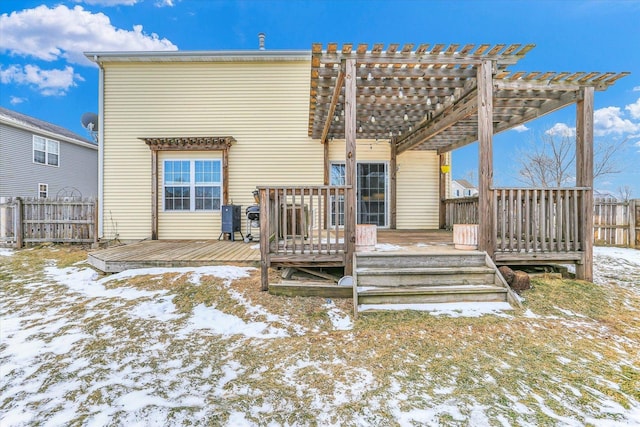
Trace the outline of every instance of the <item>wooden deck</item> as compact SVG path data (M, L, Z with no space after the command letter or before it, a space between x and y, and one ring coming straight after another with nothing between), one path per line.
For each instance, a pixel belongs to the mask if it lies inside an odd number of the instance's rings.
M128 269L156 267L191 267L211 265L234 264L241 264L258 266L260 261L260 251L257 243L245 243L241 241L211 240L148 240L131 244L114 247L89 253L88 258L88 263L104 272L113 273L120 272Z
M229 264L242 264L254 266L260 266L260 251L257 242L245 243L241 241L213 240L147 240L140 242L93 251L88 256L88 262L93 266L104 272L113 273L120 272L128 269L156 267L186 267ZM453 250L452 233L444 230L388 230L380 229L378 233L378 243L399 246L404 250L422 252L430 249L447 250Z

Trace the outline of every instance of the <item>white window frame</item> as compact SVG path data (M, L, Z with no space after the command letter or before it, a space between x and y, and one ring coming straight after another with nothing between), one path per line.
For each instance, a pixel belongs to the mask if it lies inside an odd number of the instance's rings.
M168 158L163 160L162 178L162 206L163 212L177 213L182 212L221 212L223 201L223 169L222 160L218 158L198 158L192 159ZM165 192L165 187L189 187L189 209L167 209L166 205ZM219 187L220 208L216 209L196 209L196 187ZM179 184L167 185L165 178L166 169L167 162L189 162L189 182L182 185ZM195 165L198 161L219 163L220 180L202 184L196 182L196 169Z
M38 183L37 192L39 198L48 198L48 184L44 183ZM42 195L43 191L45 195L43 197ZM44 187L44 191L43 189Z
M50 139L37 135L33 135L32 150L32 161L34 164L47 166L60 167L60 145L59 141L54 140ZM44 162L36 161L36 156L35 158L36 151L44 153ZM42 150L36 149L36 142L44 142L44 151ZM57 163L55 164L50 163L50 155L57 155ZM50 148L55 146L55 152Z

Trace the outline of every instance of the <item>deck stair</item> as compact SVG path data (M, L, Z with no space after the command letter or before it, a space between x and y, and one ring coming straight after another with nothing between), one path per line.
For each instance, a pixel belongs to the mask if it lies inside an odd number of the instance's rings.
M444 253L431 253L427 254L383 252L359 252L354 255L354 313L364 310L395 310L410 304L406 308L417 309L436 303L475 302L507 302L520 307L518 299L504 280L491 259L484 251L452 251Z

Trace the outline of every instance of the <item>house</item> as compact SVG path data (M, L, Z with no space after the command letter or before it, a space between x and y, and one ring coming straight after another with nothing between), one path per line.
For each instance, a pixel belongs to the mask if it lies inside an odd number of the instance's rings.
M468 181L464 179L453 179L451 183L451 196L455 198L462 197L474 197L478 195L478 191L476 187Z
M0 197L37 197L46 198L60 196L97 197L98 185L98 148L97 144L62 127L4 108L0 108Z
M593 208L593 91L604 90L629 73L600 73L512 72L507 68L522 59L534 45L388 45L329 45L314 44L309 51L89 52L84 55L100 66L99 130L101 143L99 196L101 237L124 240L157 239L217 239L223 234L222 205L253 205L253 190L259 189L262 281L265 288L269 266L343 266L346 275L353 273L357 223L391 229L438 229L443 223L444 202L451 193L450 175L443 166L451 164L451 151L475 141L479 142L478 247L496 262L575 262L579 278L591 278L592 224L579 213ZM577 188L564 190L493 188L492 136L575 102L577 114Z

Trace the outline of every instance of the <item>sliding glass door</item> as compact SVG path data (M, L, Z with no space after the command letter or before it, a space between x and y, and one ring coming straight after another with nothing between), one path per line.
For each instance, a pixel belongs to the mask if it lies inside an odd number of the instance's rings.
M380 227L388 227L388 204L387 199L388 189L387 164L382 162L357 163L357 176L356 180L357 202L357 224L374 224ZM332 207L331 225L344 225L344 196L338 196L331 201ZM331 185L345 185L345 167L344 163L333 163L331 166Z

